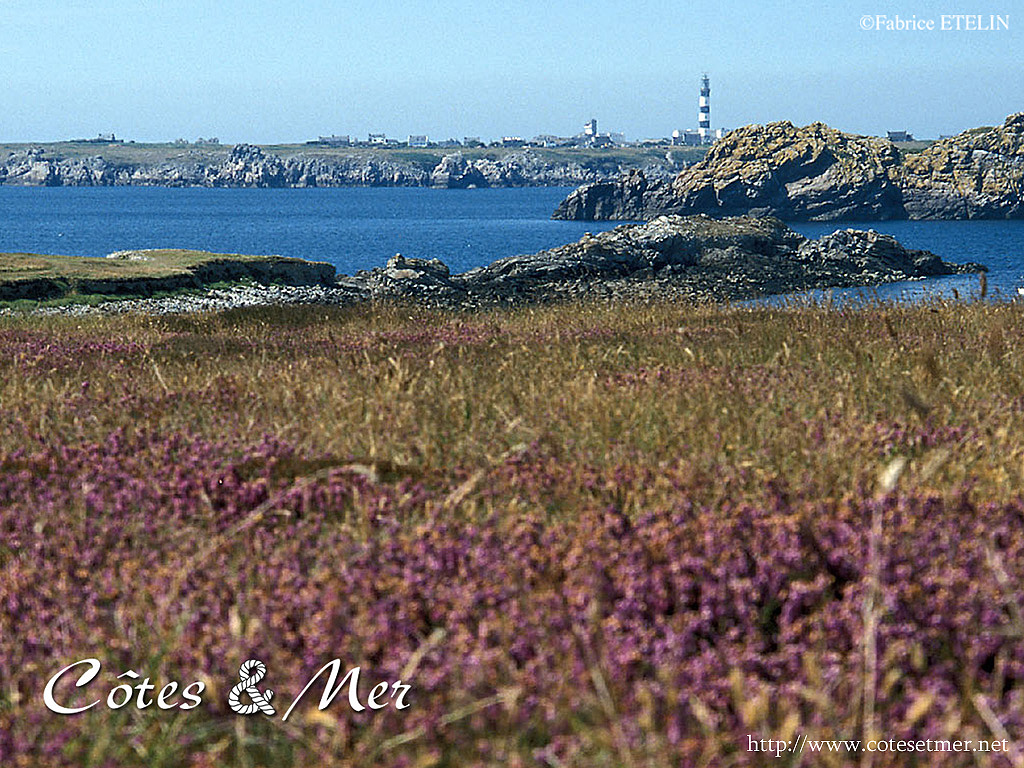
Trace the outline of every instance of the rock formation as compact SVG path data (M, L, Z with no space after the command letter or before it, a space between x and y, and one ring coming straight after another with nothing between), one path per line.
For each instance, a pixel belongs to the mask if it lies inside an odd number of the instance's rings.
M772 215L787 220L880 220L906 218L1018 218L1024 215L1024 113L1008 117L1003 126L969 131L935 143L921 153L904 157L889 140L846 134L818 122L799 129L787 122L748 126L731 132L713 146L704 159L683 171L670 183L647 179L638 171L613 180L581 187L569 195L555 211L554 218L581 220L605 219L644 220L661 214Z
M1003 126L971 130L954 137L937 142L918 154L908 156L904 161L902 185L904 206L910 219L961 219L968 218L1003 219L1024 217L1024 112L1008 117Z
M955 265L946 263L933 253L903 248L893 237L872 231L842 230L816 240L808 240L775 218L735 217L718 220L702 215L693 217L661 216L644 225L622 225L611 231L582 237L578 242L526 256L508 257L458 275L451 275L442 261L393 257L385 267L338 279L346 288L376 298L395 298L454 306L470 306L586 296L600 296L616 298L666 296L694 298L743 298L815 288L878 284L921 277L983 271L977 264Z

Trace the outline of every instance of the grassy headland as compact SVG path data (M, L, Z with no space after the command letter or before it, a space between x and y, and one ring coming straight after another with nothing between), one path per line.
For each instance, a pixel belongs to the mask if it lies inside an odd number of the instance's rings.
M4 765L565 766L796 765L748 748L754 739L1006 739L1015 750L1024 736L1024 498L1024 352L1024 306L938 303L839 309L647 305L575 305L456 315L388 306L239 310L213 316L0 317L0 671L0 760ZM81 691L69 679L56 695L79 705L104 696L128 668L155 682L205 680L203 704L193 711L95 707L83 715L57 716L41 706L45 681L65 665L93 655L104 663L100 678ZM333 658L363 669L362 697L381 680L411 683L409 709L352 712L344 692L321 713L317 686L284 724L279 718L312 675ZM225 702L244 659L265 661L279 716L235 716ZM945 751L919 755L928 766L1004 765L1012 755ZM863 755L803 751L799 765L836 766L860 762Z
M16 253L0 253L0 301L61 299L71 296L110 295L151 295L158 292L200 288L228 280L255 279L262 281L279 279L308 284L331 278L335 270L330 265L277 256L222 254L176 249L156 249L140 251L126 251L104 258Z

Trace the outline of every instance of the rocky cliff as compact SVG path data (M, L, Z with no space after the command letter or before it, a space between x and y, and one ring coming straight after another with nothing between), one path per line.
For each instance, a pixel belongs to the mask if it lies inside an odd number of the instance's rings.
M1024 112L1008 117L1002 126L972 130L934 144L919 154L907 156L903 164L902 189L904 206L908 216L917 219L999 219L1024 217Z
M889 140L846 134L817 122L799 129L788 122L753 125L733 131L714 145L704 159L681 172L671 183L647 179L642 172L632 172L614 180L582 186L569 195L555 211L554 218L582 220L604 219L639 220L663 214L770 215L789 220L881 220L903 218L1018 218L1024 215L1021 196L1024 188L1024 113L1009 117L1002 127L975 129L936 143L918 155L903 156Z
M183 151L173 159L147 161L141 149L138 160L107 160L100 154L92 156L67 156L35 146L11 153L0 162L0 184L39 186L121 186L125 185L223 187L277 187L428 186L448 188L546 186L573 186L616 177L632 168L629 163L594 156L554 158L523 150L511 150L495 157L466 157L459 153L446 154L438 158L427 153L419 161L386 151L300 154L282 157L255 145L241 144L218 154ZM652 178L670 178L681 167L669 156L644 160L643 171ZM124 145L117 149L125 155Z

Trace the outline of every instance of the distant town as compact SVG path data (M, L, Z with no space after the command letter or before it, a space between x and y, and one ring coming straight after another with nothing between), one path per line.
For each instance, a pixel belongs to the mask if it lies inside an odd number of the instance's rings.
M592 118L584 124L581 131L571 136L541 134L529 139L513 135L487 140L477 136L466 136L459 138L432 139L426 134L409 134L404 138L389 136L385 133L368 133L365 139L349 134L325 135L303 142L307 146L339 148L485 148L523 148L527 147L600 149L604 148L682 146L692 147L708 145L728 134L728 130L724 128L711 129L710 106L710 79L705 73L701 80L698 101L698 128L675 129L670 136L637 140L627 140L623 132L601 132L596 118ZM125 144L125 139L101 133L94 139L73 139L72 143L107 144ZM218 137L200 138L192 142L179 138L172 143L177 146L220 146ZM895 143L907 143L917 141L908 130L887 131L886 138Z
M478 136L466 136L461 138L431 139L427 134L410 134L405 138L389 136L385 133L369 133L365 139L349 134L323 136L303 142L305 145L336 148L485 148L509 148L528 147L551 148L588 148L592 149L626 147L681 146L701 146L725 135L725 129L718 129L703 136L698 130L675 130L671 137L627 140L621 132L599 132L597 119L593 118L585 123L581 132L572 136L543 134L530 138L515 136L505 136L487 141ZM131 144L136 142L117 137L113 134L102 134L91 139L73 139L71 143L102 144ZM180 137L171 143L177 146L220 146L218 137L201 138L191 142Z

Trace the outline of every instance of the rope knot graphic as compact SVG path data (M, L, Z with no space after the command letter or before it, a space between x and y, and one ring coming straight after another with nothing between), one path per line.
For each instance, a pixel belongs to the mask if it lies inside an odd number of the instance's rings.
M273 691L269 689L262 693L256 686L266 675L267 669L263 662L257 659L251 659L244 662L239 669L240 682L233 686L227 700L233 712L244 715L254 714L258 710L269 716L275 715L277 710L269 703L273 696ZM253 703L247 704L241 704L239 697L242 692L247 693Z

